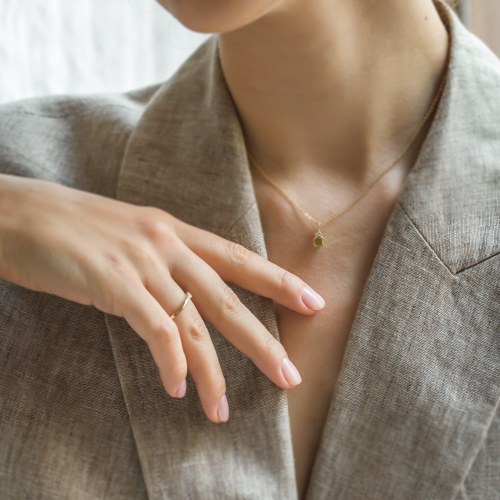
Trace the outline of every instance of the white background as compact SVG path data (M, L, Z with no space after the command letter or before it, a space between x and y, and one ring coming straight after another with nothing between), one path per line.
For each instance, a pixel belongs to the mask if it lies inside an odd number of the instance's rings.
M189 31L183 27L153 0L0 0L0 103L43 94L110 92L129 90L166 80L206 37Z

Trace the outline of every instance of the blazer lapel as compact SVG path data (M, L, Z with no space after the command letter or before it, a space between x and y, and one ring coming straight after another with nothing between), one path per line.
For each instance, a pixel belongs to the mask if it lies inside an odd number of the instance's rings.
M500 392L500 303L498 205L500 143L498 136L500 125L500 62L475 36L468 32L450 8L436 0L436 5L451 33L450 73L432 126L387 227L363 295L352 330L307 496L308 500L334 499L451 499L455 497L483 441L498 404Z
M188 378L188 394L181 400L170 398L163 389L156 367L146 345L122 318L107 315L107 324L116 363L150 499L262 499L267 498L293 500L296 496L292 451L285 394L264 376L247 357L241 354L212 327L208 325L226 380L231 416L227 424L211 424L204 415L192 380ZM119 177L118 199L134 204L158 207L186 222L236 242L265 257L266 252L240 125L219 66L217 39L212 38L200 48L169 82L162 86L147 107L129 142ZM233 286L242 301L277 338L278 334L272 301Z

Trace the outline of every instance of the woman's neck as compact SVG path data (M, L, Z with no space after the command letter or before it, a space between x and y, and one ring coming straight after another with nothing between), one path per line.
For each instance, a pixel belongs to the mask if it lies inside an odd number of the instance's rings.
M363 0L285 0L258 20L242 28L219 35L221 65L240 117L249 150L264 168L276 177L304 172L323 174L328 171L354 182L363 183L382 162L389 163L400 152L425 114L433 99L445 69L448 46L447 32L431 0L385 0L376 2Z

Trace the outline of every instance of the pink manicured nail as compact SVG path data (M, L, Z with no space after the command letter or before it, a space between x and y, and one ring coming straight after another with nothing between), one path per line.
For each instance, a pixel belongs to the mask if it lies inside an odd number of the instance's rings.
M297 369L289 359L286 356L283 360L281 368L284 377L289 384L293 386L300 384L302 380L300 375Z
M309 286L305 285L302 290L301 298L305 306L314 311L319 311L325 306L325 302L323 298L311 288Z
M228 420L229 416L229 410L228 403L226 395L224 395L221 399L218 405L217 412L218 417L220 421L221 422L225 422Z
M182 383L179 386L176 391L176 397L178 398L182 398L186 394L186 390L187 386L186 379L184 379Z

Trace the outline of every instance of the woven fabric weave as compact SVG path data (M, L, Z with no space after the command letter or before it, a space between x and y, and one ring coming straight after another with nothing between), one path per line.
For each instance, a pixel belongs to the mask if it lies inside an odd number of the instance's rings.
M433 123L387 226L356 314L306 500L488 499L500 497L500 344L500 62L488 48L464 27L450 8L438 0L436 5L451 34L450 72ZM292 500L297 497L286 395L208 324L226 380L231 417L225 425L212 424L204 416L191 378L183 400L167 396L148 348L123 319L51 295L31 291L0 281L0 497L4 499L209 500ZM217 37L212 37L166 83L126 94L34 99L0 107L0 172L44 179L136 204L159 207L186 222L238 243L265 257L266 250L240 124L219 64ZM275 336L279 336L272 301L233 286L241 300Z

